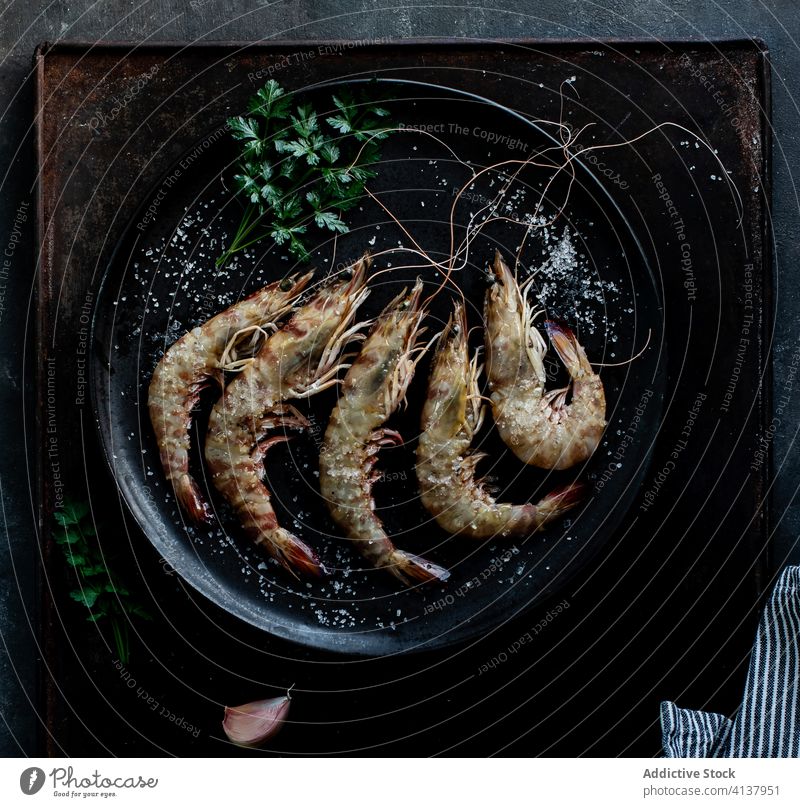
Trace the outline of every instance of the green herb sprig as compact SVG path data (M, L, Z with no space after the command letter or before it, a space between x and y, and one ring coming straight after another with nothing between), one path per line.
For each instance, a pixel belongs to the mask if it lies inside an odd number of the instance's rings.
M107 564L95 542L96 532L89 515L88 503L65 500L63 508L55 513L54 518L59 528L54 533L54 540L61 548L67 562L75 571L78 577L78 587L70 591L69 597L89 609L88 621L98 623L102 621L108 624L112 632L118 658L124 665L129 658L128 622L130 618L152 619L151 615L141 606L135 603L130 592L113 577Z
M220 268L235 254L269 236L301 261L309 258L305 235L310 225L336 233L345 233L349 229L341 214L354 206L362 195L367 180L375 175L374 165L380 158L380 142L389 135L388 110L373 103L363 94L357 99L345 88L331 98L336 111L322 120L308 102L292 106L292 100L275 80L270 80L249 102L249 116L228 118L231 134L241 145L242 155L234 182L246 205L240 225L229 246L216 262Z

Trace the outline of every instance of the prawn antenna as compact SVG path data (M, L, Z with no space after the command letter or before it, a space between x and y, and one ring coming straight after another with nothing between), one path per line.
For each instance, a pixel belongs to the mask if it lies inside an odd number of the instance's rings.
M623 361L613 363L589 362L596 367L614 367L623 366L631 363L641 357L648 347L651 339L652 329L648 329L647 339L643 347L632 357Z

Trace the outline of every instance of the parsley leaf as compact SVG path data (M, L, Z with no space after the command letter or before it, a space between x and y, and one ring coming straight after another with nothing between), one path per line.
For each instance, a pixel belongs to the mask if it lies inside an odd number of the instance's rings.
M342 233L347 232L348 228L344 221L336 214L329 211L315 213L314 220L319 227L325 227L330 230L335 232Z
M249 100L248 109L251 114L270 120L286 119L291 102L282 87L274 80L270 80Z
M119 660L126 664L129 657L128 622L130 618L152 619L141 605L135 603L129 590L123 586L109 568L100 548L95 541L89 540L97 535L91 517L88 503L65 500L63 508L54 514L54 520L57 527L53 534L54 542L61 547L67 564L73 569L76 576L77 587L69 592L70 599L90 610L86 620L95 623L106 621L111 629Z
M364 92L357 97L346 87L331 97L335 113L321 118L310 103L293 103L290 95L274 80L270 80L248 101L249 116L232 117L227 120L232 137L241 144L241 157L234 180L236 190L246 205L238 231L216 263L221 267L235 254L268 237L300 260L309 260L309 254L305 239L310 227L344 234L349 228L341 214L354 206L363 195L366 182L377 174L373 167L380 159L380 144L392 131L389 110L379 106Z

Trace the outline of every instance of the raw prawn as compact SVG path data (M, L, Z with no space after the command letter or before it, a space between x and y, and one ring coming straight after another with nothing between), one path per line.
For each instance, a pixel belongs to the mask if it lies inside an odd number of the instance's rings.
M213 379L222 380L221 359L228 343L238 332L272 324L289 310L293 301L303 290L311 277L310 273L300 277L292 276L270 284L185 334L168 349L155 368L148 390L148 404L151 422L156 435L163 469L174 490L178 504L197 523L212 521L210 510L189 470L191 412L197 403L202 389Z
M283 435L267 436L271 430L279 428L305 429L309 422L287 401L310 396L336 383L336 374L345 366L339 362L345 345L354 339L364 323L352 324L357 310L368 294L365 284L365 271L370 261L365 257L354 266L351 277L326 285L306 304L297 309L289 321L267 340L251 364L230 383L212 411L206 440L205 453L214 486L235 510L247 534L270 553L285 569L319 576L326 571L313 550L279 524L271 503L271 493L263 483L265 454L270 447L289 438Z
M416 468L423 504L441 527L451 533L482 539L528 535L560 516L579 502L582 486L573 484L551 492L536 504L498 503L475 475L476 464L487 455L471 451L471 444L482 423L485 411L477 382L481 371L477 351L470 361L468 352L466 319L463 305L459 302L439 340L430 376L427 398L423 407Z
M450 575L446 570L422 558L396 548L376 514L372 491L376 476L373 470L381 446L402 443L401 435L383 426L405 397L420 351L417 341L424 312L419 308L422 283L418 280L410 293L404 291L386 307L373 326L357 358L348 371L342 384L340 398L331 416L320 455L320 486L334 520L360 552L374 567L385 568L405 584L413 581L444 580Z
M589 458L598 446L605 427L605 397L602 381L594 371L576 337L566 325L551 320L545 323L550 342L569 373L571 381L567 388L545 391L547 379L544 363L547 344L533 322L534 314L524 292L498 252L494 262L494 285L487 291L485 307L485 334L488 376L493 414L501 439L523 462L547 469L566 469ZM571 401L566 403L571 386Z

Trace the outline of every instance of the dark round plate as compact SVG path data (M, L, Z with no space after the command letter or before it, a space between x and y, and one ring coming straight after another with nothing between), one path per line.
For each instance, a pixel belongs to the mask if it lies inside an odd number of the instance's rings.
M481 467L506 500L533 500L580 475L591 493L571 517L525 540L476 543L447 535L436 526L419 501L414 469L414 448L429 365L423 360L408 394L408 405L390 423L406 437L406 446L383 451L379 463L385 474L374 490L380 515L397 544L450 568L449 582L405 590L388 574L369 569L335 531L318 491L317 456L336 391L311 398L305 410L313 425L309 433L269 452L266 475L281 522L318 550L332 574L322 581L296 581L250 544L223 503L211 494L220 521L209 529L187 525L162 474L147 411L147 388L155 364L174 339L250 292L293 269L286 255L265 240L222 270L214 269L221 244L236 227L242 208L230 191L236 148L221 128L190 149L153 191L129 225L103 280L95 311L91 387L101 441L122 496L150 542L190 584L227 611L266 631L303 644L351 654L380 654L434 648L475 637L555 596L613 535L636 494L659 423L664 386L661 306L655 280L634 232L602 185L577 161L573 183L565 171L548 187L541 213L558 219L529 237L519 272L541 266L535 289L549 311L574 325L593 362L617 363L637 353L650 335L650 347L634 363L602 369L610 422L602 445L584 468L549 473L521 465L494 435L490 418L476 442L490 455ZM369 250L375 253L414 241L439 261L450 254L450 211L457 193L478 169L506 160L523 160L544 149L559 160L554 134L485 99L435 85L389 80L368 89L387 94L393 120L412 130L386 140L378 176L368 185L406 230L370 199L346 215L352 230L335 244L320 233L312 259L320 274ZM470 325L480 325L487 265L497 247L511 260L525 229L509 222L493 222L477 233L456 279L468 302ZM363 313L372 315L419 273L432 291L442 278L408 251L378 257L372 271L392 268L377 278ZM532 214L554 171L527 166L502 198L498 212L512 219ZM455 212L456 243L462 240L472 217L495 196L514 163L485 173L468 185ZM193 471L207 487L199 449L214 390L202 399L193 428ZM450 311L452 293L437 295L429 312L429 332L434 335ZM330 106L331 86L308 92L317 108Z

